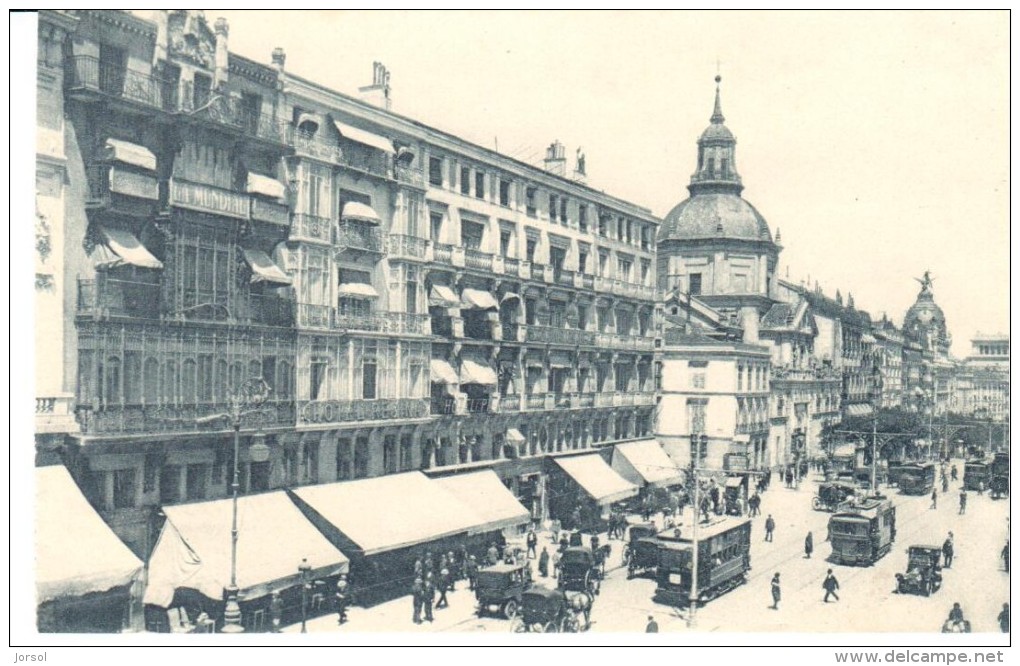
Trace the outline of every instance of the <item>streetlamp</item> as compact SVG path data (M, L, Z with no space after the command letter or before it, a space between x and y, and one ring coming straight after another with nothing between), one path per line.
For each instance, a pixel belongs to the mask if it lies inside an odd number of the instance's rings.
M302 595L302 616L301 633L307 633L306 623L307 619L308 594L310 587L310 577L311 567L308 563L307 558L303 558L301 563L298 568L300 574Z
M693 520L692 543L691 574L691 581L689 597L689 609L687 623L689 628L694 628L696 621L695 617L698 600L697 584L698 562L698 527L700 520L699 514L700 508L698 466L703 451L707 451L707 435L692 435L692 442L694 446L692 452L691 468L693 484Z
M231 486L232 494L231 558L230 583L224 590L225 604L221 633L243 633L244 629L241 623L241 615L238 599L238 592L236 570L238 531L237 523L239 484L239 457L240 427L242 418L251 414L259 412L262 404L268 399L271 389L261 376L247 380L233 391L228 399L228 412L209 416L198 420L200 424L222 419L230 420L234 433L233 473Z
M877 433L878 411L881 404L882 394L882 381L880 369L877 364L873 366L872 377L872 404L873 414L872 443L871 488L873 496L878 496L877 473L877 462L878 458L877 439Z

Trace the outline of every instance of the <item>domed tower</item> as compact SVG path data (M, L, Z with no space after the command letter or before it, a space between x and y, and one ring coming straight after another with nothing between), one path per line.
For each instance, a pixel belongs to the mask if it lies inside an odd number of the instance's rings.
M772 304L776 266L781 246L773 240L766 219L741 196L743 185L736 168L735 154L736 140L726 125L721 107L720 88L721 77L716 76L715 106L709 124L698 140L697 167L688 184L689 196L668 213L659 229L657 238L659 287L664 290L679 289L698 298L719 311L738 317L747 341L756 343L759 318Z
M929 271L925 271L923 278L915 278L921 285L921 289L913 305L907 310L904 320L904 332L909 338L937 356L946 357L951 343L951 337L948 332L943 311L935 302L932 287L933 279Z

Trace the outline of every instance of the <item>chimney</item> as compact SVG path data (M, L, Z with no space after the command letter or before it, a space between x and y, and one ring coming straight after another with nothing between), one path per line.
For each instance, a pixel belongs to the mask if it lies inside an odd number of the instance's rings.
M364 101L375 106L389 111L391 107L390 88L390 74L386 67L380 62L376 61L373 64L373 80L371 85L359 88L360 98Z
M566 176L566 168L565 147L557 140L548 146L544 162L545 170L556 175L562 176Z
M285 52L283 48L277 47L272 51L271 59L272 63L279 73L283 73L286 57Z
M215 21L215 73L214 84L217 89L225 87L228 81L229 56L228 43L229 26L227 20L221 17Z
M583 184L587 184L586 163L586 157L581 148L578 148L576 152L576 158L575 167L572 178L576 182Z

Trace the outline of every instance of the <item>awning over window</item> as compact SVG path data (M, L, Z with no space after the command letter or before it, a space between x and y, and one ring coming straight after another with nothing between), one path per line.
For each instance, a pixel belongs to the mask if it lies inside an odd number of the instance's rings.
M449 362L441 359L430 359L430 366L431 380L433 383L446 384L457 384L459 381L458 375Z
M464 305L469 308L484 310L494 310L498 309L499 305L494 296L487 291L475 289L465 288L462 292L462 301Z
M430 291L429 302L430 306L441 307L447 308L460 306L459 300L451 288L445 285L433 285Z
M304 512L316 523L325 522L325 529L338 532L367 556L421 544L459 534L466 534L484 521L470 507L459 501L450 493L420 472L407 472L360 480L296 488L290 492Z
M112 268L125 265L132 265L143 268L162 269L164 265L151 254L131 232L113 227L98 226L99 234L103 242L98 248L93 257L96 268Z
M515 300L519 302L521 298L519 294L512 292L507 292L503 294L500 300L500 304L505 303Z
M542 356L534 353L529 353L525 358L525 367L534 368L545 368L545 362Z
M646 485L650 486L663 487L684 483L684 478L676 465L655 439L647 439L639 441L619 444L614 447L612 458L612 468L627 480L639 486Z
M346 572L349 559L324 537L294 504L284 491L244 496L238 499L237 510L238 531L236 572L238 587L243 598L251 600L288 588L300 582L299 564L306 558L314 579ZM194 588L210 599L219 600L230 580L231 556L230 539L232 515L231 499L162 507L167 519L149 561L148 582L144 602L166 607L170 604L176 588Z
M473 510L481 518L481 522L470 530L470 534L478 534L523 525L530 521L530 513L501 481L497 474L490 470L467 473L433 479L433 481Z
M309 113L301 113L298 117L296 125L300 131L310 134L317 132L320 126L320 118L315 114Z
M555 462L561 468L589 495L600 505L607 505L636 495L639 491L638 486L626 480L603 460L599 454L589 454L577 456L553 458Z
M143 146L112 138L105 141L106 159L137 167L149 171L156 171L156 158L154 154Z
M527 440L519 430L515 428L510 428L506 433L505 438L507 442L514 445L518 445L523 443Z
M872 344L876 342L876 338L872 334L864 333L861 338L862 343L868 344Z
M495 386L497 383L497 377L495 371L490 367L469 359L463 359L461 362L461 367L459 376L461 384L476 384L486 386Z
M114 533L88 502L64 465L35 468L36 486L36 566L35 577L39 604L62 597L77 597L92 593L98 593L130 584L141 572L143 564Z
M343 283L338 286L338 293L340 297L365 298L378 298L379 295L377 291L372 285L359 282L353 282L351 283Z
M249 172L247 178L247 192L273 198L280 199L285 197L286 193L286 188L283 183L269 177L255 173Z
M341 221L355 220L377 225L381 223L381 219L374 209L370 206L360 202L351 201L344 204L341 216Z
M742 479L738 477L727 477L725 481L725 487L738 487L742 486Z
M256 249L242 248L243 253L246 261L252 269L251 283L258 283L263 282L275 285L290 285L292 281L283 270L279 268L265 252Z
M387 153L394 154L395 150L392 141L386 138L362 129L357 128L338 121L334 120L334 125L342 137L355 142L372 147Z

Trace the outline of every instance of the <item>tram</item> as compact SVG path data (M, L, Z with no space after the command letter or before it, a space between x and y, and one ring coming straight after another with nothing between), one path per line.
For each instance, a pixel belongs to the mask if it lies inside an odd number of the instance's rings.
M896 535L896 511L891 501L879 498L869 498L855 505L845 504L830 519L828 525L829 538L832 548L831 561L838 564L869 566L889 552Z
M745 518L723 517L708 524L698 525L697 599L699 603L705 603L746 582L750 564L750 543L751 521ZM694 530L684 530L684 535L679 537L663 532L657 536L659 546L656 572L657 586L654 596L655 601L676 607L685 606L690 603L692 576L693 543L691 537Z
M1008 452L1000 452L995 454L991 464L991 480L989 486L991 490L991 496L995 499L1009 495L1009 483L1010 471L1009 466L1010 460L1010 456Z
M964 472L963 485L966 490L975 491L982 489L987 489L990 487L993 474L992 466L983 460L977 459L965 463L964 468ZM1008 478L1008 459L1006 469Z
M901 493L909 495L929 495L935 486L936 470L933 462L903 465L899 468L898 485Z

